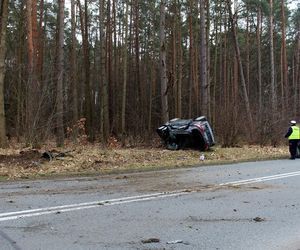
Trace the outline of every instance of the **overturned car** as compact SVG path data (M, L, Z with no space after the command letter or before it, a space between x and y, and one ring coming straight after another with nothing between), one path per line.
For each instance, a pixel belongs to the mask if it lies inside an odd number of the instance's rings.
M160 137L163 141L168 149L174 150L188 148L195 148L204 151L208 149L215 144L214 136L210 125L205 116L201 116L194 119L182 119L176 118L169 121L163 125L157 128L157 132Z

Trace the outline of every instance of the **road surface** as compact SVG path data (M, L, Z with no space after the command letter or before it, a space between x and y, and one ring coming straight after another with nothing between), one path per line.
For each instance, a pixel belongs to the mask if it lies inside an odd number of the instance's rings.
M300 161L279 160L226 165L141 173L80 178L11 182L0 183L0 249L30 250L37 249L121 249L240 249L253 249L296 250L300 249Z

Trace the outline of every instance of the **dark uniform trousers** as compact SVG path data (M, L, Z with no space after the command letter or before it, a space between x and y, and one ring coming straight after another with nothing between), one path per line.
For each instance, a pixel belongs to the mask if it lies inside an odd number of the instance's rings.
M300 141L297 139L293 140L289 140L289 149L291 157L292 158L296 158L297 154L298 142Z

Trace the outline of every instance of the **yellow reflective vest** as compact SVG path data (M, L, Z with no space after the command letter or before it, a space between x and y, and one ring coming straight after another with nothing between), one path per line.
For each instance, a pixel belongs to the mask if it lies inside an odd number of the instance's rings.
M288 138L290 140L300 139L300 130L298 126L291 126L292 130L293 130L292 133Z

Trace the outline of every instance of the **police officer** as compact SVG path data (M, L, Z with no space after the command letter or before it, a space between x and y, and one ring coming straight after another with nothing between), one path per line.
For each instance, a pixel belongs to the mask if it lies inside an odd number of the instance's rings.
M285 136L285 138L288 138L289 142L289 147L290 157L291 155L290 159L294 160L296 158L297 154L297 149L300 138L300 130L298 126L297 125L295 120L291 120L293 121L290 121L290 126Z

